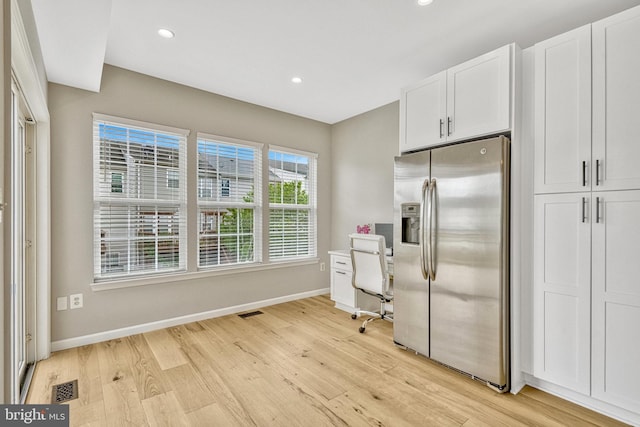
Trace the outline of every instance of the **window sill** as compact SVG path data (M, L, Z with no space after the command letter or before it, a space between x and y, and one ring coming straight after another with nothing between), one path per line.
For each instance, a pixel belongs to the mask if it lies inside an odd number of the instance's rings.
M162 284L226 275L293 267L319 263L319 257L301 260L279 261L261 264L241 265L204 269L194 272L179 272L168 274L163 274L134 278L121 278L96 282L92 282L90 286L93 291L102 291L149 285Z

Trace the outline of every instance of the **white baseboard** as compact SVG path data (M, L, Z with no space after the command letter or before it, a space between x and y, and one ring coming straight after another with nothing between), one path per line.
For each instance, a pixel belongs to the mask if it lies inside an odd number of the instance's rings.
M101 342L165 328L176 326L196 321L219 317L287 302L330 293L329 287L321 289L310 291L239 305L198 313L127 327L88 335L55 341L51 343L51 351L58 351Z
M632 425L640 425L640 414L635 413L582 394L576 392L540 379L525 373L526 384L579 405L590 409L625 423Z

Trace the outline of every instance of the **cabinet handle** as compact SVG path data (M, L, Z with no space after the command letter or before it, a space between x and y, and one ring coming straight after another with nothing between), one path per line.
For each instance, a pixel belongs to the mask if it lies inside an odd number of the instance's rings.
M601 202L600 201L600 197L597 197L596 200L596 223L600 223L601 221L600 210L600 206Z
M586 178L586 161L583 161L582 164L582 175L583 187L586 187L587 183Z
M336 264L346 265L346 262L344 262L336 261Z
M452 126L452 121L451 117L448 117L447 120L447 136L451 136L452 132L451 130Z
M587 218L586 217L586 205L587 201L585 197L582 197L582 223L585 223Z
M342 271L335 271L335 273L343 275L346 275L346 273Z
M600 160L596 160L596 186L598 186L600 181Z
M444 136L444 123L443 119L441 119L439 120L440 138L443 138Z

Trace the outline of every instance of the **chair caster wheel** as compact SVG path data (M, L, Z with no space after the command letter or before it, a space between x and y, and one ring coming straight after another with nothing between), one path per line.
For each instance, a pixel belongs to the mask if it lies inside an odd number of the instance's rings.
M352 314L351 317L351 318L355 320L357 317L357 315L356 314Z
M365 332L365 328L364 327L360 327L359 330L360 333L364 333Z

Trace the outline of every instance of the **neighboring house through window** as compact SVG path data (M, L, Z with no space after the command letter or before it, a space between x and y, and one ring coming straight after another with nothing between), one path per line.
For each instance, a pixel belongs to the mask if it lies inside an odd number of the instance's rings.
M187 209L197 208L197 264L199 271L234 266L309 259L317 256L316 154L282 147L270 146L268 150L262 144L201 133L197 135L197 168L193 168L196 188L187 189L187 136L190 131L103 115L95 113L94 118L94 278L96 282L171 272L187 272L188 241L196 236L187 237ZM263 151L268 157L268 170L263 169ZM263 191L268 188L268 200L263 201ZM188 194L197 196L187 204Z
M316 197L316 166L317 158L315 154L276 147L272 147L269 152L269 260L279 260L314 257L317 253L316 240L316 218L317 214Z
M202 134L198 134L197 142L198 150L198 190L199 240L198 249L199 255L198 264L200 268L255 262L261 262L262 207L261 202L262 148L261 144ZM219 193L213 190L219 188Z
M94 113L94 242L95 248L94 277L98 279L163 272L186 270L186 138L189 131L102 115Z

